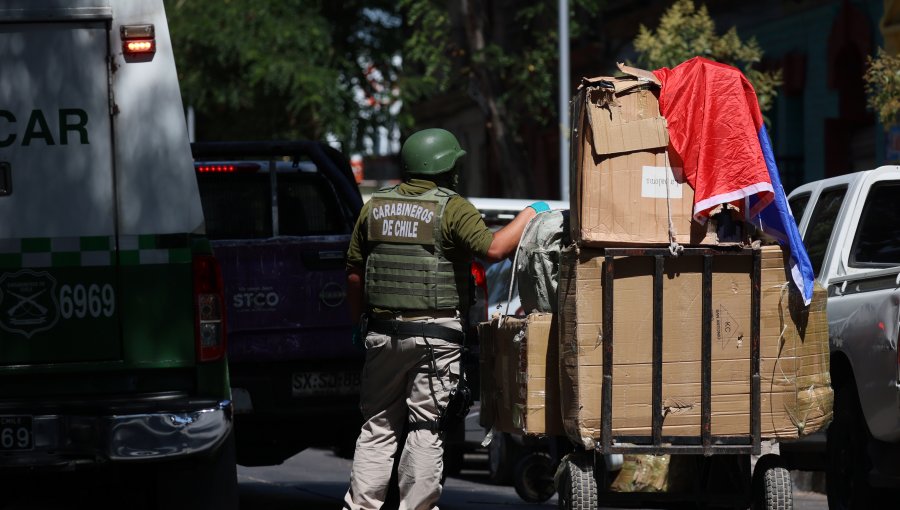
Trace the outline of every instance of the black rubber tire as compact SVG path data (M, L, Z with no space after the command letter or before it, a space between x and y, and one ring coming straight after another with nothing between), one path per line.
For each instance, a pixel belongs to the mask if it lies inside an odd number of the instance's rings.
M754 506L760 510L793 510L793 489L791 476L789 471L782 467L768 467L761 475L760 494L757 494L756 502L758 503Z
M488 447L488 464L489 478L491 482L496 485L510 485L513 481L515 472L515 468L521 455L521 448L508 433L495 433Z
M557 506L562 510L595 510L599 507L598 488L594 472L593 452L575 452L566 456L563 460L562 472L558 488L559 497Z
M523 457L516 465L514 479L514 487L520 498L529 503L541 503L551 498L556 491L554 480L555 466L553 460L549 454L542 452L534 452Z
M829 510L844 510L871 507L872 488L868 482L868 475L872 465L867 453L869 433L862 414L855 385L851 383L837 388L835 392L834 409L834 418L827 430L827 445L826 488Z

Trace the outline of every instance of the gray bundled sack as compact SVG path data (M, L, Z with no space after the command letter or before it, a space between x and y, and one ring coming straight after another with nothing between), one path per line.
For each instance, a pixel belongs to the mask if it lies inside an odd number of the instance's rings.
M534 311L556 313L557 309L557 291L560 261L560 251L571 242L569 232L569 210L552 210L539 213L530 221L523 232L514 260L514 277L517 281L521 303L526 315Z

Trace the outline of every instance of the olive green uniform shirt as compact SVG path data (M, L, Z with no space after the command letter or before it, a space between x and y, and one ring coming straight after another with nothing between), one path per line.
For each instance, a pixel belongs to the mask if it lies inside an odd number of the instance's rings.
M461 196L455 194L448 202L444 210L441 222L441 227L445 257L452 262L466 262L474 256L485 257L493 239L493 233L485 224L480 213L471 203ZM364 270L368 231L367 224L372 202L368 201L361 210L351 238L347 256L347 268ZM435 183L426 180L412 179L401 184L397 189L400 194L412 196L420 195L436 187Z

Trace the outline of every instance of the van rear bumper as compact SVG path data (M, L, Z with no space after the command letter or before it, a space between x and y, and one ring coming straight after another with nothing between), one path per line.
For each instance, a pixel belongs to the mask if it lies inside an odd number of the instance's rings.
M0 450L0 467L61 467L85 464L100 464L110 462L137 462L177 458L214 451L232 431L232 404L230 400L210 401L191 409L174 412L140 412L89 416L73 414L31 414L33 447L26 450ZM0 408L0 415L6 415L10 410Z

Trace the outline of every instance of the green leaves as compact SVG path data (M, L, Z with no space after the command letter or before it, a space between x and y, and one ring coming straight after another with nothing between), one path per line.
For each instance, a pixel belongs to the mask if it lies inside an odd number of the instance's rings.
M896 124L900 115L900 56L889 54L879 47L878 54L874 57L868 57L868 67L863 77L868 98L868 105L877 115L882 125L886 128Z
M301 138L322 140L333 134L350 150L367 133L373 133L379 125L390 125L391 119L385 119L383 100L374 106L364 100L358 101L356 95L369 86L363 71L372 63L377 67L385 81L381 86L389 90L397 71L393 58L399 53L402 37L399 33L400 20L393 10L393 3L385 0L328 1L310 0L261 0L253 2L206 0L165 0L185 106L194 106L198 117L198 138L207 140L226 139L278 139Z
M714 23L705 5L696 8L693 0L678 0L662 16L656 32L641 25L633 45L639 54L638 65L650 70L666 67L673 67L696 56L700 56L737 67L754 86L761 111L765 113L772 105L781 82L781 71L761 71L752 66L761 62L763 53L755 39L742 42L734 26L722 35L717 35Z

